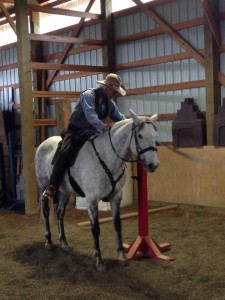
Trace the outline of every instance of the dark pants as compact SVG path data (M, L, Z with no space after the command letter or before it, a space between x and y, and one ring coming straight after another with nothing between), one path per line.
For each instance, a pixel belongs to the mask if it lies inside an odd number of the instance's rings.
M92 135L93 135L93 131L91 130L84 129L80 129L71 124L68 127L68 128L64 134L62 136L63 138L61 144L60 149L58 152L55 163L54 162L53 170L51 175L49 184L54 186L57 191L59 187L66 170L69 166L75 154L84 144L87 139Z

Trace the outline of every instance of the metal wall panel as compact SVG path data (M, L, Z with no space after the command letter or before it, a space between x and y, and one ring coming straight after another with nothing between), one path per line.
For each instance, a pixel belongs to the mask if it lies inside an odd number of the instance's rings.
M221 12L224 11L225 11L225 1L223 0L219 0L219 7Z
M205 80L205 69L194 59L185 59L180 61L176 61L120 71L117 73L120 75L125 86L130 89L155 86L201 80ZM173 113L180 109L181 102L188 97L193 97L201 110L205 110L205 88L195 88L193 89L172 91L135 96L128 96L123 99L118 98L118 104L120 108L125 114L129 114L129 107L140 114L167 113ZM119 64L169 55L185 52L171 37L166 34L159 35L127 43L116 45L116 63ZM174 24L203 17L203 10L199 0L179 0L154 8L158 15L170 24ZM122 16L115 19L115 37L120 37L152 29L158 27L142 12L140 13L135 13L129 16ZM204 49L204 27L202 25L184 29L177 31L181 36L196 49ZM160 135L161 140L171 141L171 122L160 122L160 131L163 130Z

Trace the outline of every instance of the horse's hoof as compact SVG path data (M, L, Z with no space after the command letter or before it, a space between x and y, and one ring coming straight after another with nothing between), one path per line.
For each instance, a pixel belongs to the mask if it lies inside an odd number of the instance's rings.
M61 248L66 251L71 249L70 248L70 247L66 241L61 241Z
M45 245L45 249L50 250L52 250L54 247L55 246L51 243L46 242Z
M100 272L106 272L106 264L105 266L104 262L100 261L102 262L97 262L96 265L97 270Z
M120 252L122 253L119 253L119 257L118 258L119 265L123 267L128 265L129 263L129 261L124 253Z

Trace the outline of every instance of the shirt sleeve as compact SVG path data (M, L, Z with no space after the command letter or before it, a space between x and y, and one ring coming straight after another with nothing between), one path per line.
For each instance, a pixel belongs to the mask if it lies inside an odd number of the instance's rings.
M120 112L117 106L113 100L111 100L111 104L110 113L109 117L114 121L120 121L126 119L125 115L121 113Z
M97 113L95 111L95 98L92 94L88 93L83 93L80 97L80 102L84 112L85 116L88 121L98 132L102 132L106 126L105 125L98 117Z

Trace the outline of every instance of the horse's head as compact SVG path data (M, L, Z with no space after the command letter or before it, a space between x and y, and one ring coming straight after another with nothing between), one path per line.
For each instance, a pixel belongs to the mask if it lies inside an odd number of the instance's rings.
M154 172L159 165L159 161L157 156L156 141L157 135L156 128L153 122L157 119L157 115L153 115L152 117L137 116L131 109L130 114L133 120L132 133L133 139L132 137L131 148L132 152L135 153L143 164L145 170L149 172Z

